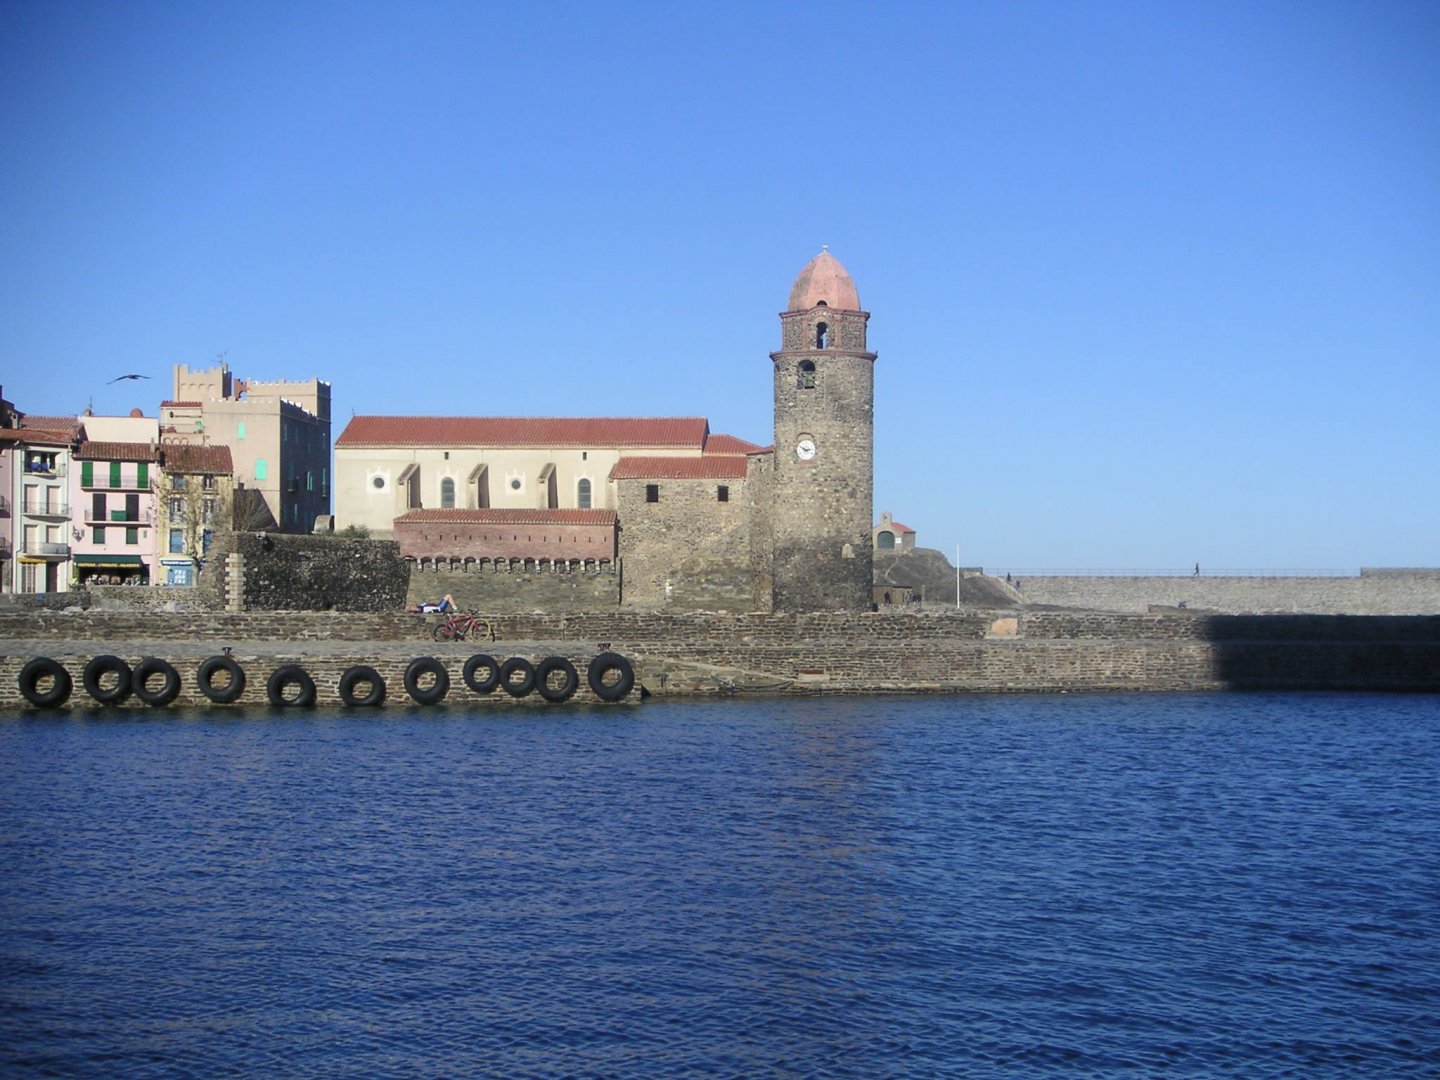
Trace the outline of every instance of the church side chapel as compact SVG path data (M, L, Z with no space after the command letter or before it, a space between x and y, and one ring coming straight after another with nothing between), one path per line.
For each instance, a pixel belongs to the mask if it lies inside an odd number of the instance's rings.
M772 354L774 433L768 448L732 435L712 433L704 417L538 418L409 416L354 416L335 443L336 526L365 526L373 537L397 540L402 555L422 565L474 570L522 567L563 571L617 565L623 574L622 605L642 609L806 612L869 610L872 602L873 354L867 347L867 321L853 279L836 258L823 249L796 277L781 322L781 348Z

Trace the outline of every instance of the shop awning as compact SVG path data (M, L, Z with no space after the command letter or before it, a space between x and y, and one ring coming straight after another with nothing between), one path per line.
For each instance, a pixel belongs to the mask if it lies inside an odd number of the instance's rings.
M143 566L143 559L139 556L100 554L87 555L80 554L74 556L73 560L78 566L96 568L125 569L133 569Z

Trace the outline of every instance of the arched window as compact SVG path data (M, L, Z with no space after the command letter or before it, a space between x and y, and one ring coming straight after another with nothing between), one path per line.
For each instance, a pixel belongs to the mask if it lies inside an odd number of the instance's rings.
M592 505L592 494L591 481L588 479L580 479L577 484L577 507L581 509L590 509Z
M895 534L887 529L878 533L877 538L877 547L882 550L893 550L895 547Z
M823 349L828 348L828 325L823 322L817 324L816 329L816 348Z
M797 387L801 389L815 389L815 363L809 359L800 361L798 366Z
M455 484L452 478L447 477L442 479L441 484L441 504L442 508L454 508L455 504Z

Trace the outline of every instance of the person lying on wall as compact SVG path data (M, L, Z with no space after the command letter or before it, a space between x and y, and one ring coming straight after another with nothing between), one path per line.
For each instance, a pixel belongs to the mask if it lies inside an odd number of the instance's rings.
M439 602L426 602L411 605L406 609L411 613L421 613L425 614L436 613L448 613L456 609L456 604L451 594L447 593Z

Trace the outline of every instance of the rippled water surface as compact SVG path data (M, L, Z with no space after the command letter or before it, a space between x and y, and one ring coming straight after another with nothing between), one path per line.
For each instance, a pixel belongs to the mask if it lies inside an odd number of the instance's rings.
M0 719L0 1073L7 1075L465 1075L1004 1076L1029 1075L1416 1076L1440 1073L1440 699L1423 696L1079 696L810 700L401 714L87 713Z

